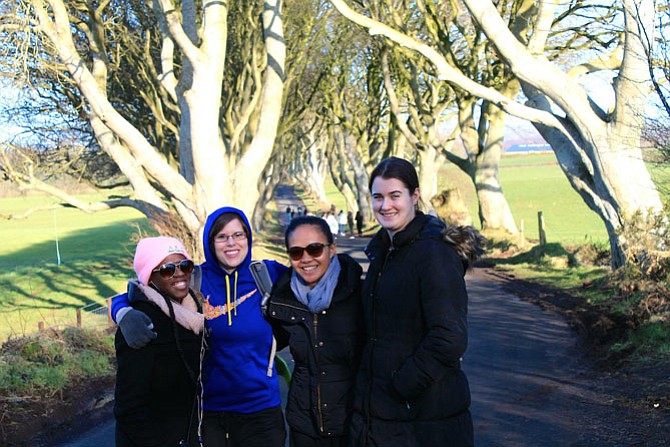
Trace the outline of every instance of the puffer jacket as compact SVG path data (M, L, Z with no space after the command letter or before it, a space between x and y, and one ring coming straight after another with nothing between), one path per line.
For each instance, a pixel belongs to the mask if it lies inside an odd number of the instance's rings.
M392 241L385 230L381 230L369 243L366 252L371 262L363 287L362 296L367 333L360 371L358 375L355 408L367 420L374 419L403 422L418 421L437 421L455 416L469 409L470 393L467 378L460 368L460 362L467 346L467 295L464 277L467 262L452 244L444 241L449 239L446 226L437 218L419 212L405 229L395 234Z
M358 367L364 337L360 291L362 269L350 255L339 254L338 259L342 267L329 309L313 315L294 295L290 286L292 269L285 273L274 286L268 309L269 318L279 323L280 328L288 332L290 349L295 365L288 396L286 416L290 429L315 438L322 437L342 436L348 433L348 423L352 410L355 375Z

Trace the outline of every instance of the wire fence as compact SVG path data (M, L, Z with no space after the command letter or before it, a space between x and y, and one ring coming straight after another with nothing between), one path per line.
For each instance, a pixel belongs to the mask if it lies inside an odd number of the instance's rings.
M37 322L36 330L40 332L51 329L62 329L68 327L73 327L104 330L114 326L114 322L110 316L109 309L111 298L102 301L98 301L76 309L73 313L66 313L60 312L58 316L52 315ZM28 335L24 333L16 336ZM33 332L30 330L23 332Z

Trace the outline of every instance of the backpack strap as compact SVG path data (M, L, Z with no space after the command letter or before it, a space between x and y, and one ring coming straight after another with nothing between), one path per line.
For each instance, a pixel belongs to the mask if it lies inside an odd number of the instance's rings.
M202 278L202 273L200 265L195 265L191 275L190 288L198 292L202 291L201 290Z

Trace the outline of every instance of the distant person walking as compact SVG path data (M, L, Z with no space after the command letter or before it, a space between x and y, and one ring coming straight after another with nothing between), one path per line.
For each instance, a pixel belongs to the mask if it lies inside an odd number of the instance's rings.
M292 218L292 214L293 212L290 206L286 208L285 220L285 224L287 227Z
M357 230L358 237L362 236L363 222L363 216L359 209L356 213L355 217L355 221Z
M336 237L338 233L339 229L339 227L337 219L333 213L329 211L326 214L325 219L328 224L332 234Z
M354 232L354 217L352 212L350 211L348 211L347 216L347 223L351 237L353 238L355 233Z
M338 220L339 232L340 236L345 236L346 234L347 219L346 215L343 210L340 210L337 220Z

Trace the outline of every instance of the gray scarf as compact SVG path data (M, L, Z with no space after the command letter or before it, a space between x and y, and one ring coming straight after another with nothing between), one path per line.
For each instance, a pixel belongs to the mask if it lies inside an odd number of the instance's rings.
M307 285L293 269L291 280L291 289L298 300L306 306L313 313L318 313L328 308L330 305L333 294L337 284L341 268L337 255L335 255L330 262L329 266L324 274L313 288L309 289L309 285Z

